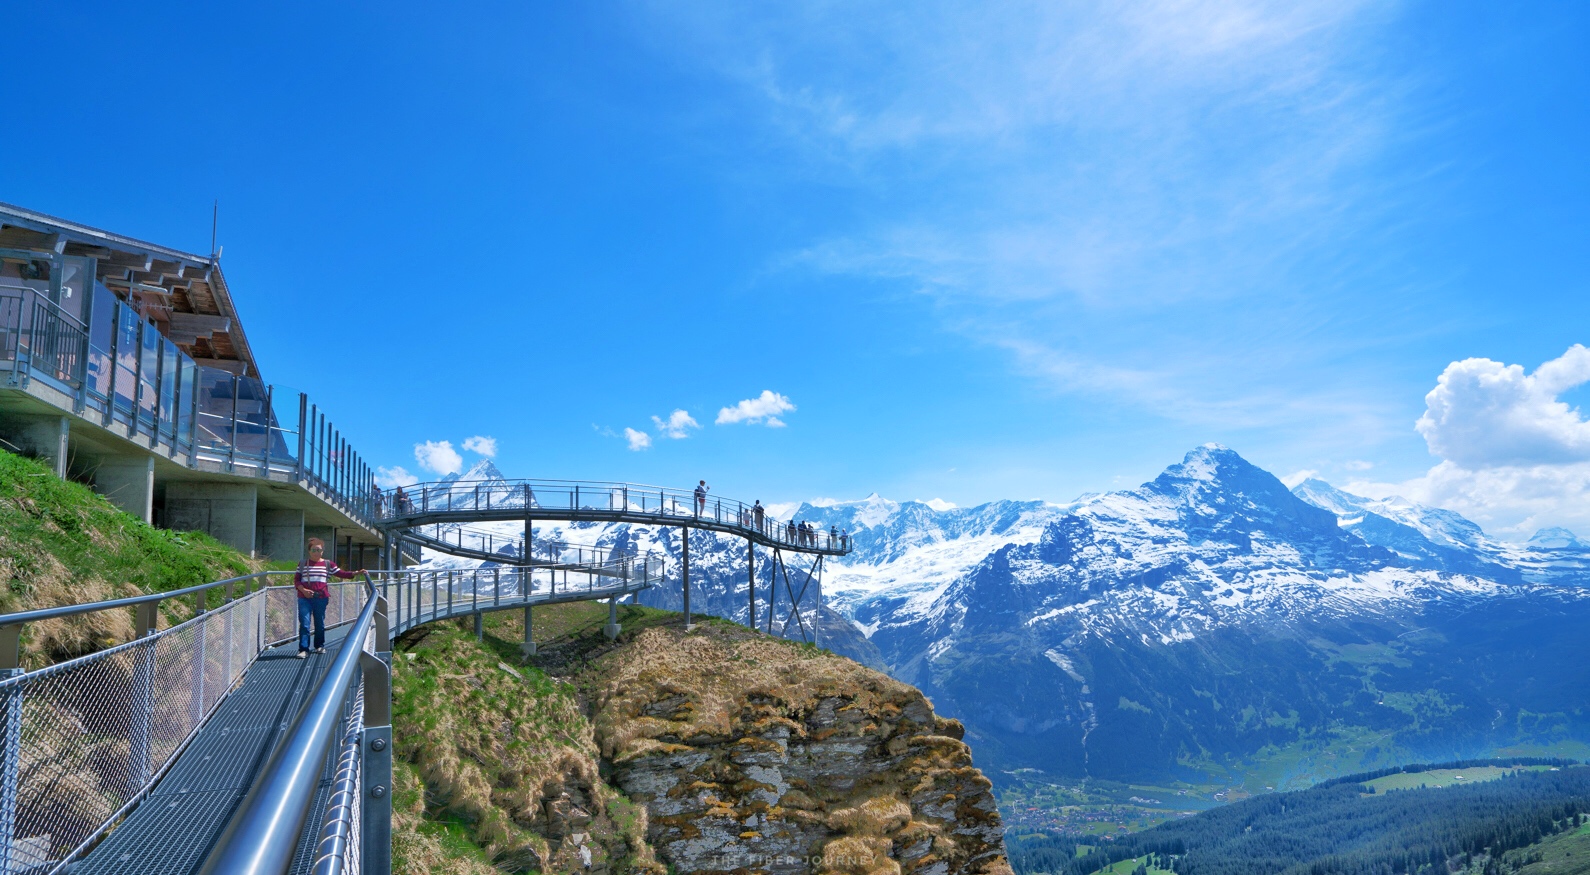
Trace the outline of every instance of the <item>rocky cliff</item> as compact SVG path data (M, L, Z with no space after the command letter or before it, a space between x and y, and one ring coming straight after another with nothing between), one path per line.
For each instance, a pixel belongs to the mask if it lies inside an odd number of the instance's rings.
M624 630L616 644L600 636L605 610L584 603L536 610L539 655L525 663L516 656L523 629L516 614L489 617L484 643L445 623L400 643L397 664L400 811L395 833L404 871L532 871L724 873L933 873L1009 873L991 784L973 765L959 722L939 718L919 691L827 651L754 633L734 624L710 619L686 634L674 613L631 607L622 610Z
M1008 872L995 800L988 780L975 768L959 722L937 717L920 691L831 653L755 634L727 623L708 623L688 635L678 628L650 628L594 664L592 699L597 739L618 786L648 809L651 846L680 871L699 872L963 873Z

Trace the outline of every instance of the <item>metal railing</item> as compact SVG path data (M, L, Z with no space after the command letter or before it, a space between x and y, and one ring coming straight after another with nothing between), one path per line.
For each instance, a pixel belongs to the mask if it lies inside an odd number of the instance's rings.
M82 361L87 348L87 332L81 322L65 312L49 298L47 292L20 284L0 283L0 362L12 363L11 382L16 385L29 372L39 374L57 382L67 389L78 389L82 384Z
M373 517L377 522L464 515L491 515L507 519L517 511L528 517L620 519L672 525L683 524L732 532L787 549L841 555L851 551L849 534L804 526L794 520L780 521L770 516L760 504L710 496L698 501L693 491L609 481L531 480L492 480L425 483L385 490L376 504Z
M372 650L387 650L384 605L367 573L365 602L320 684L289 727L287 738L281 743L237 809L200 872L205 875L284 875L291 864L314 800L316 788L340 726L344 726L343 751L353 745L357 759L358 737L364 729L364 694L390 696L388 669ZM324 854L317 859L316 873L358 872L359 855L349 855L348 849L362 840L352 806L347 803L358 774L349 779L339 766L341 804L328 805L328 817L316 828ZM388 777L378 798L388 799ZM361 687L350 692L357 678Z
M570 543L555 535L533 540L530 558L526 559L523 533L510 533L489 529L449 524L433 524L408 529L403 537L435 551L466 556L505 564L541 566L565 565L574 566L604 566L638 558L634 554L610 547Z
M547 568L502 567L486 569L386 572L371 572L387 602L393 635L436 620L524 606L582 600L592 600L629 595L662 583L663 563L658 557L643 557L605 566L603 570L576 571L571 567Z

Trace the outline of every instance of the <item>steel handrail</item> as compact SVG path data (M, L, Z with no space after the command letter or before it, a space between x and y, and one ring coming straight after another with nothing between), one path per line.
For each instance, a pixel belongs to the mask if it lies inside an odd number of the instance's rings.
M21 634L25 624L127 607L139 607L135 634L141 638L155 631L159 602L192 594L196 597L195 616L208 610L208 592L212 589L231 586L241 582L246 586L249 581L294 573L285 571L266 571L173 590L104 601L78 604L0 615L0 671L20 669L21 663Z
M341 724L343 702L358 670L365 640L370 631L380 598L369 572L364 573L368 600L343 642L325 676L292 723L287 737L279 746L234 814L199 875L285 875L292 863L336 730Z

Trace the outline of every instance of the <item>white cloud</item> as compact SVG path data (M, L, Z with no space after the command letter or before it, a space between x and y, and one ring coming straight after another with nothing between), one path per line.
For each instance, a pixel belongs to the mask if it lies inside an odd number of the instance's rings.
M494 457L497 453L497 442L495 438L487 436L474 436L464 440L462 449L490 458Z
M764 390L758 398L741 400L734 406L720 409L715 422L719 425L740 423L753 424L764 424L770 427L784 427L785 423L778 416L795 410L796 406L787 397L769 390Z
M1342 464L1342 468L1346 470L1358 472L1369 470L1374 467L1374 463L1364 460L1351 460Z
M1520 365L1506 365L1489 359L1475 358L1450 363L1426 397L1427 409L1416 425L1433 454L1471 470L1502 466L1546 465L1590 461L1590 425L1578 410L1557 399L1561 393L1590 381L1590 350L1576 343L1558 358L1545 363L1528 375Z
M690 416L688 412L682 409L675 409L666 420L656 416L651 417L660 436L671 439L683 439L689 437L689 429L700 429L699 423Z
M418 478L399 465L392 467L377 467L376 478L376 484L384 489L411 486L418 482Z
M1390 319L1362 319L1345 342L1319 330L1322 315L1303 298L1322 287L1347 311L1384 312L1353 279L1361 235L1374 233L1389 206L1410 201L1377 161L1413 127L1404 120L1411 84L1386 77L1379 34L1396 7L1353 0L1178 0L978 3L928 1L904 16L891 4L865 1L843 4L642 7L658 45L741 86L749 118L766 123L772 159L789 158L789 171L862 192L897 191L890 208L791 252L779 266L883 280L920 297L946 330L1008 351L1013 369L1060 392L1084 392L1192 423L1240 421L1258 426L1374 417L1371 433L1402 427L1382 409L1338 397L1314 376L1347 345L1373 346L1408 328ZM1361 437L1367 429L1356 421L1340 430Z
M1558 399L1561 394L1590 381L1590 350L1578 344L1527 374L1522 366L1477 357L1449 363L1426 398L1426 410L1416 424L1431 453L1442 460L1423 475L1400 483L1361 481L1347 484L1348 491L1381 498L1399 495L1420 503L1450 509L1471 519L1493 534L1514 539L1526 538L1539 528L1559 526L1590 534L1590 426L1579 410Z
M415 459L421 467L439 475L458 473L462 470L463 459L448 440L428 441L414 446Z
M651 437L645 432L626 427L624 430L624 435L628 442L628 448L632 451L638 451L647 449L651 447L652 443Z
M1280 478L1284 485L1292 489L1304 481L1317 476L1319 471L1311 469L1304 469L1295 471Z

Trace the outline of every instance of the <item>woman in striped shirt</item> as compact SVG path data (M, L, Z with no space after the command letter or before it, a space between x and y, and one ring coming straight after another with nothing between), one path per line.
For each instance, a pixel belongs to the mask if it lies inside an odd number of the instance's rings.
M332 561L323 558L324 544L320 538L310 538L308 542L308 560L299 565L295 573L294 583L298 596L299 646L297 658L305 659L311 647L310 627L312 621L314 653L323 653L325 641L325 616L329 598L328 582L331 576L346 580L354 578L354 573L343 571Z

